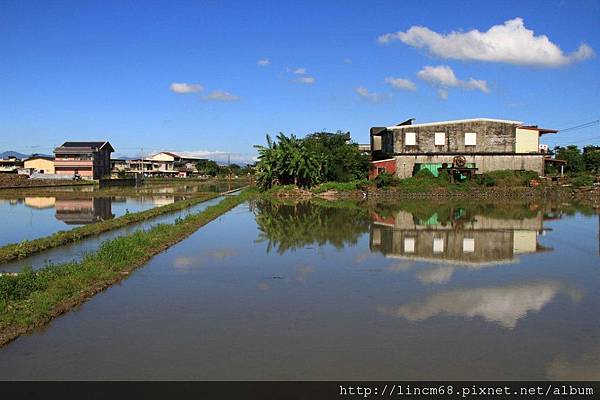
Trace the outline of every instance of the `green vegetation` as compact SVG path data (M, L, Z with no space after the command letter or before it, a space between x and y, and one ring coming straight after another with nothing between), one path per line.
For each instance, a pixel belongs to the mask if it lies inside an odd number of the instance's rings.
M309 135L303 139L297 138L293 135L287 136L281 132L274 142L267 134L267 146L255 146L259 153L259 161L256 166L257 181L260 187L265 190L277 185L284 185L293 184L299 187L310 188L320 183L329 181L348 182L353 180L366 178L369 170L369 157L359 152L358 145L347 142L350 135L339 132L335 133L320 132Z
M323 183L311 188L311 192L316 193L321 193L326 192L330 190L334 190L340 192L346 192L356 190L365 190L374 183L366 179L361 179L359 180L355 180L348 182L327 182Z
M8 275L0 276L0 345L4 344L20 335L48 322L53 318L71 309L95 294L121 280L156 254L187 237L199 228L231 209L254 196L255 192L251 190L245 190L240 195L227 197L219 203L201 212L189 215L173 224L159 224L146 231L141 230L103 243L97 251L86 255L82 261L46 267L38 271L27 270L23 273L14 276Z
M476 176L476 181L479 185L486 186L513 187L525 187L530 186L531 181L539 178L538 172L530 171L498 170L500 171L493 171Z
M484 174L476 175L473 180L455 183L451 183L448 174L440 174L437 178L427 169L421 169L412 177L404 179L400 179L391 174L385 173L379 175L374 180L377 187L381 188L393 186L407 192L423 192L441 190L460 191L483 187L526 187L530 186L531 181L538 178L538 174L533 171L520 171L506 170L494 171Z
M565 172L570 173L580 173L585 172L600 174L600 147L596 146L587 146L583 148L583 152L575 145L571 145L564 147L558 146L554 148L555 158L566 161Z
M215 161L203 159L198 161L196 165L198 172L202 175L207 175L212 177L228 175L238 176L245 175L253 173L253 166L247 165L249 166L242 167L237 164L231 164L224 166L218 165Z
M267 252L274 250L279 254L299 249L314 244L322 245L329 244L339 249L347 245L354 245L363 234L369 230L370 219L368 209L360 206L354 202L343 201L325 202L305 201L288 204L274 201L260 200L256 202L256 221L260 231L258 242L268 242Z
M112 230L134 223L149 219L166 213L178 211L218 196L218 193L207 194L189 199L178 201L174 203L135 213L127 213L120 217L96 223L75 228L68 231L60 231L48 236L28 241L24 241L16 244L10 244L0 247L0 263L6 262L13 259L29 257L32 254L78 241L90 236L95 235Z
M593 176L583 173L581 174L577 174L572 176L571 183L574 187L590 186L593 185L593 184L595 180Z

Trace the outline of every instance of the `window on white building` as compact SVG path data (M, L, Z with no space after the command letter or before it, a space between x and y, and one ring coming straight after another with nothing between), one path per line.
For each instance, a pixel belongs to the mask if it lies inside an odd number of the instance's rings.
M446 144L446 141L445 132L435 132L435 145L438 146L442 146Z
M405 132L405 145L409 146L413 146L416 145L416 133L414 132Z
M433 252L436 253L443 253L444 249L444 239L442 238L434 238L433 241Z
M477 136L475 132L466 132L465 135L465 145L468 146L476 146Z
M409 239L408 237L404 239L404 252L407 253L414 253L415 249L415 238L410 237Z
M475 249L475 243L474 238L464 238L463 241L463 253L473 253Z

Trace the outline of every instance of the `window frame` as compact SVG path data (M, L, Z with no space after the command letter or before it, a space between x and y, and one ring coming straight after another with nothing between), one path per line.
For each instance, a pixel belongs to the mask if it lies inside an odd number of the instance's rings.
M446 132L435 132L434 135L434 145L437 146L445 146L446 144ZM438 143L438 139L441 134L441 141L444 143Z
M477 133L475 132L465 132L464 135L464 142L465 146L477 146ZM468 143L470 140L469 141L466 139L471 138L472 138L473 143Z
M416 146L417 144L417 136L416 132L412 131L405 131L404 134L404 145L407 146ZM411 137L413 143L409 143L409 137Z

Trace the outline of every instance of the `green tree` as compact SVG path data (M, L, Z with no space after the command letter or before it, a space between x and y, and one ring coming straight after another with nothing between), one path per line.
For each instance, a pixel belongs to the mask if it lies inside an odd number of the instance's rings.
M576 173L581 172L585 170L585 164L583 156L581 153L579 148L575 145L570 145L566 147L557 146L555 149L556 159L567 161L567 165L565 167L565 171L570 172Z
M362 153L358 148L358 144L350 143L350 134L337 131L336 133L322 132L316 132L309 135L304 139L309 150L315 154L321 163L321 169L324 181L328 181L347 182L353 180L366 178L369 172L370 164L368 155Z
M199 173L204 175L215 176L220 172L220 167L215 161L204 159L197 161L199 162L195 165Z
M583 159L585 166L585 170L596 173L600 173L600 146L586 146L583 151Z
M294 184L300 187L310 187L320 182L321 178L320 164L315 154L308 149L303 140L297 138L293 135L287 136L280 132L275 143L267 134L267 146L254 146L258 149L259 157L259 161L256 166L257 182L262 188L269 188L277 184Z

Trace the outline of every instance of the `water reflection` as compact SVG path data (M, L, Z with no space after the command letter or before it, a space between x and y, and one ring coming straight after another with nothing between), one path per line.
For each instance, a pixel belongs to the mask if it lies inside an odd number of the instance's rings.
M107 220L127 214L137 212L172 203L186 197L183 196L159 195L115 196L93 196L82 193L58 193L54 196L29 196L0 199L0 215L4 223L12 229L0 230L0 246L10 243L17 243L21 241L34 239L76 226L94 223Z
M62 221L67 224L89 224L114 218L111 206L112 203L111 198L101 197L93 197L86 199L57 199L55 205L56 215L56 219Z
M370 235L370 250L383 253L386 257L399 258L437 263L459 264L473 268L477 268L504 263L515 263L519 255L553 250L539 244L537 240L539 234L544 233L544 213L540 210L528 210L524 216L522 207L512 209L504 209L502 213L495 213L496 207L476 207L472 208L464 207L449 208L444 215L439 212L433 212L424 218L416 213L402 210L382 215L376 212L372 212L373 224ZM421 274L423 282L437 283L446 282L453 272L451 267L442 267Z
M307 201L289 204L270 202L265 200L256 202L254 209L257 223L260 233L257 242L268 242L267 252L275 251L280 254L313 245L320 246L328 244L340 249L347 245L356 244L359 238L369 230L370 222L369 214L365 208L355 205L329 203L317 204Z
M503 286L460 289L455 289L438 293L422 300L398 306L378 306L379 311L385 314L405 318L411 321L422 321L438 315L443 315L469 317L481 317L488 321L494 322L506 328L514 328L519 320L531 312L539 311L559 294L564 294L574 301L579 301L582 297L582 292L557 281L546 281L514 284Z

